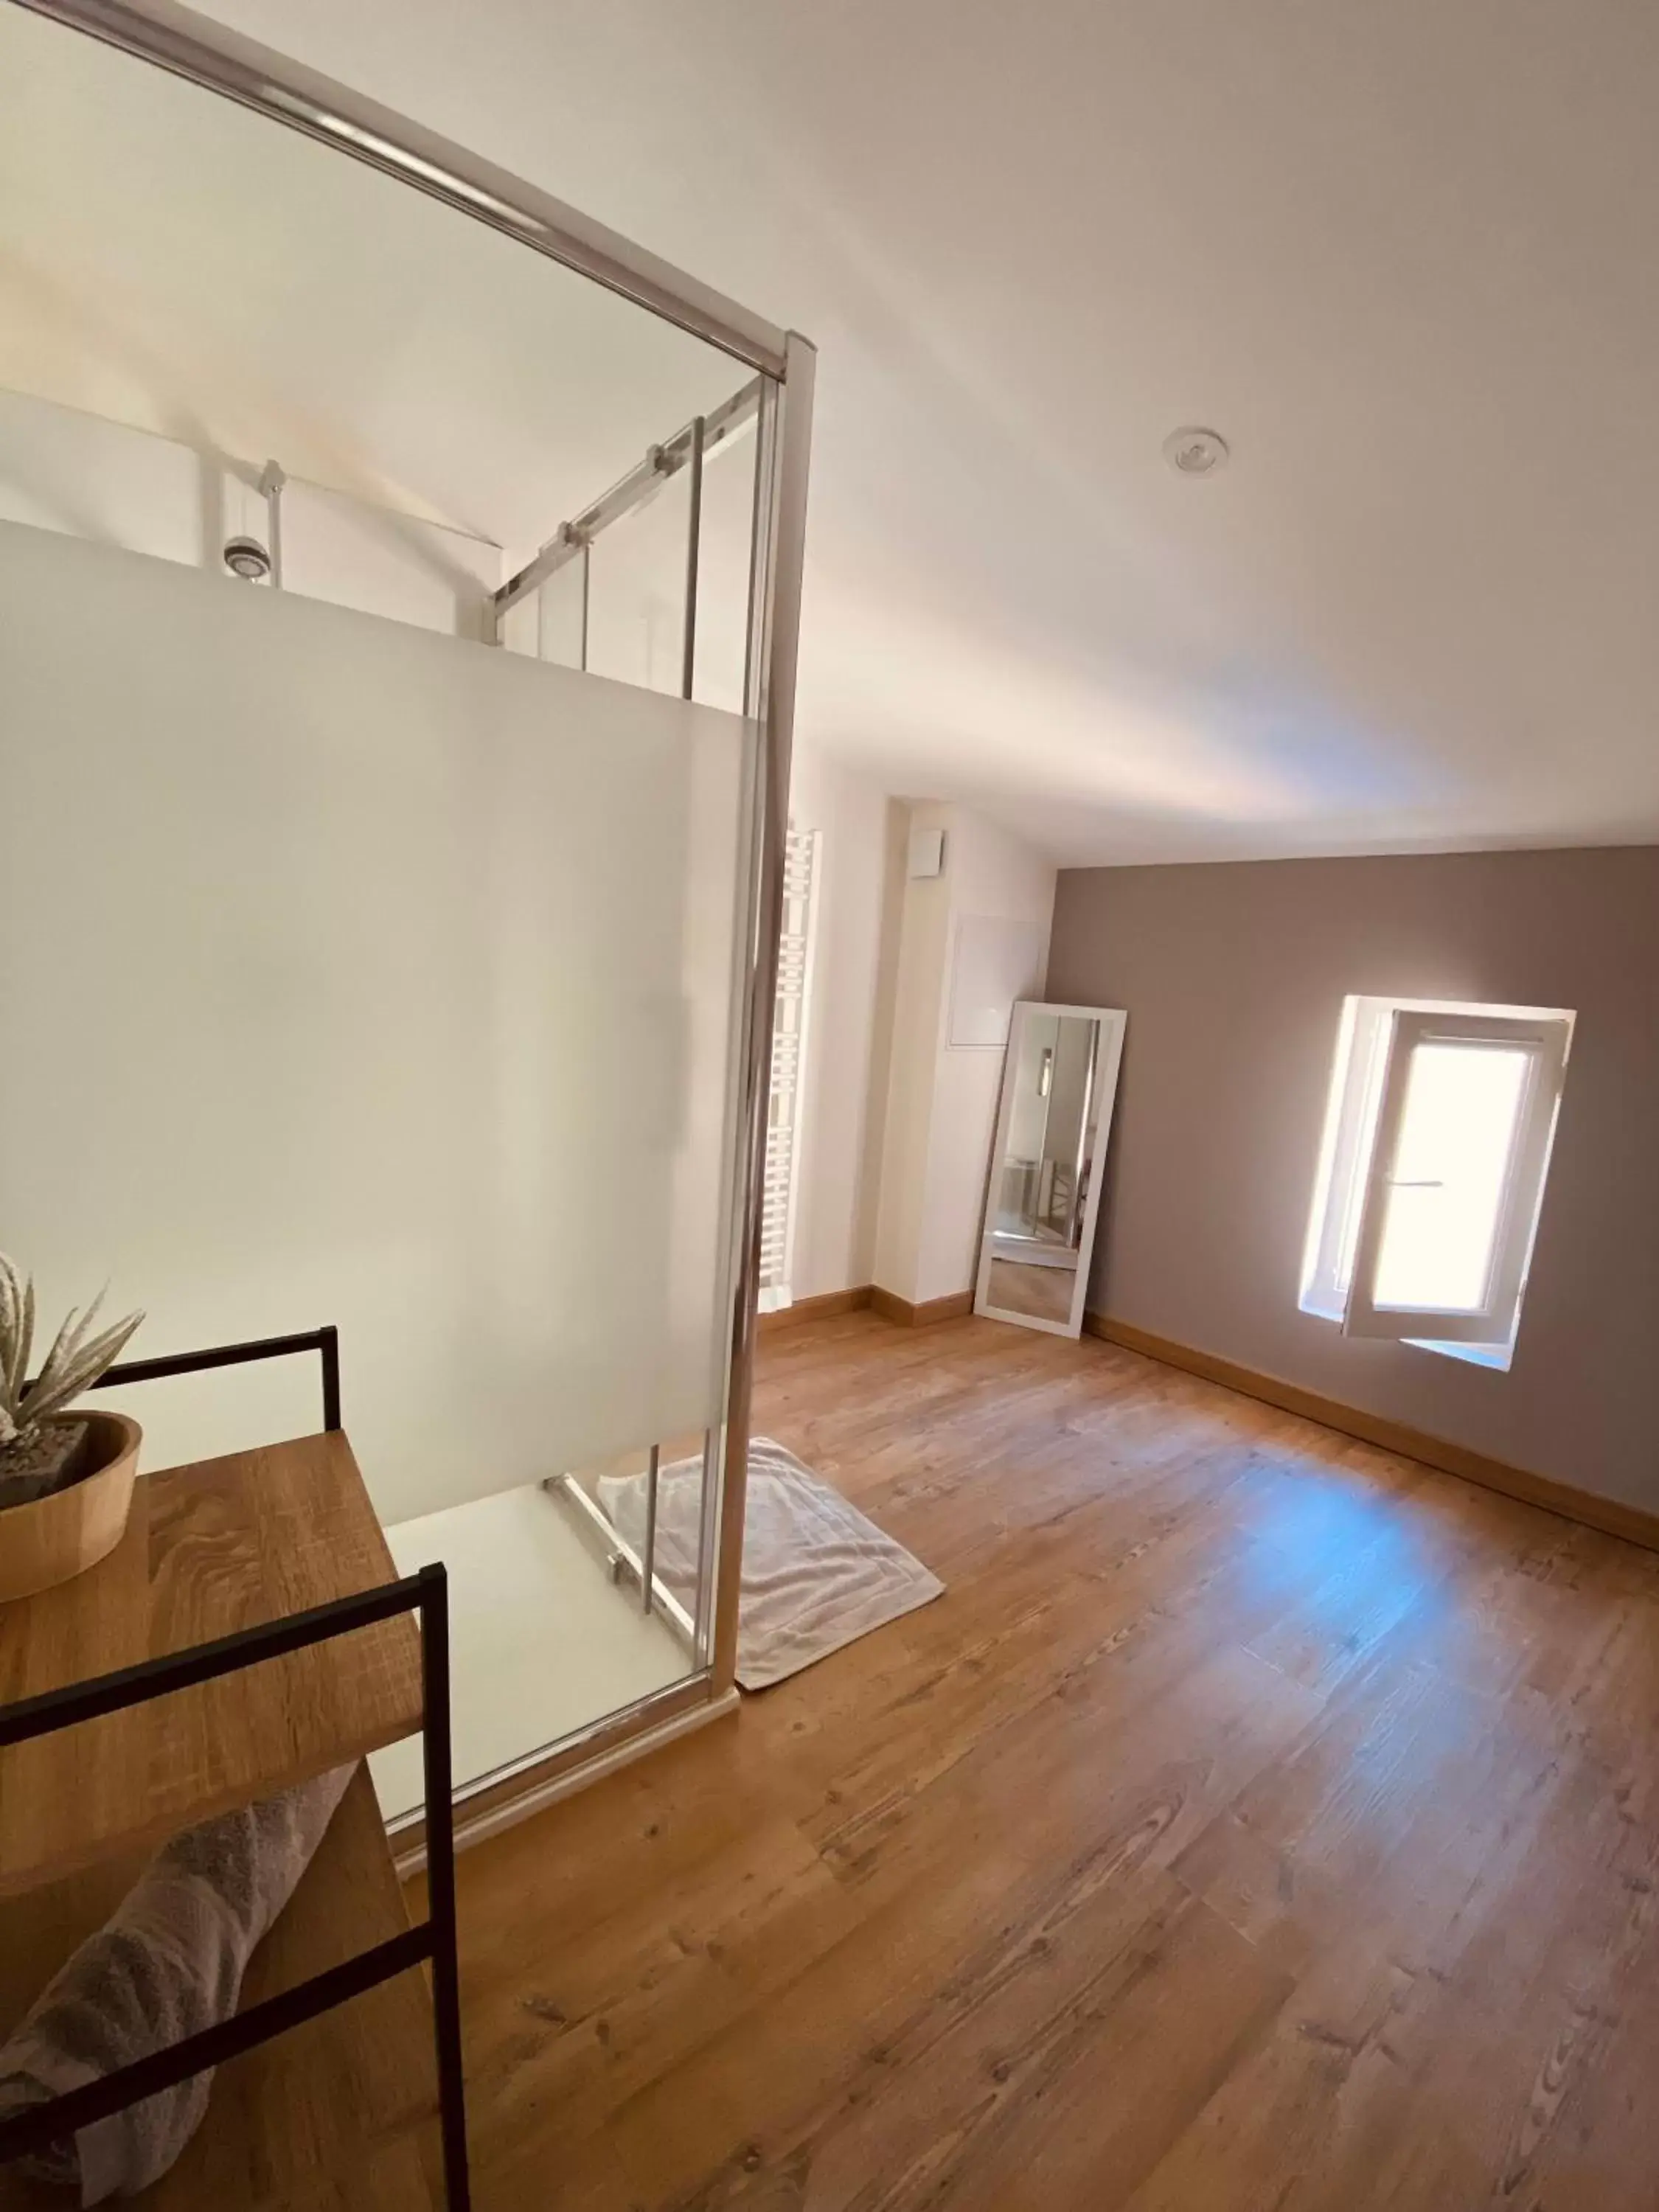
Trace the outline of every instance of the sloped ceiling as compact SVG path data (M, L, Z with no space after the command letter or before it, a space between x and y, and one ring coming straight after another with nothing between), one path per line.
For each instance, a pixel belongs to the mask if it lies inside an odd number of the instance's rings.
M18 9L0 5L0 386L140 428L238 462L246 474L272 456L291 474L485 538L522 558L660 441L750 380L743 365L510 240L247 111ZM9 471L28 465L12 443L0 457Z
M820 344L820 403L799 714L809 739L869 764L890 788L976 802L1070 862L1659 839L1659 434L1652 425L1659 321L1659 9L1637 0L842 0L814 9L766 0L219 0L212 12L488 153ZM1194 421L1222 430L1234 457L1218 478L1184 481L1160 457L1165 434Z

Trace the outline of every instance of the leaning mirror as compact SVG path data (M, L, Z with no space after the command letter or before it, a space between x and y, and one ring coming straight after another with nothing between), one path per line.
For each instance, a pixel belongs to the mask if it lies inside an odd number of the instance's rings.
M1127 1016L1118 1010L1020 1002L1014 1010L1005 1068L976 1285L975 1312L1052 1333L1079 1337Z

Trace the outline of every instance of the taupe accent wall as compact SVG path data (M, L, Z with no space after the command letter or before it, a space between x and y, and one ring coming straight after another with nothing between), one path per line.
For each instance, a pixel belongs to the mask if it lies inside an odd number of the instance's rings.
M1129 1019L1091 1292L1090 1309L1565 1483L1659 1511L1659 847L1066 871L1060 875L1048 983L1051 1000L1126 1007ZM1578 1019L1513 1368L1503 1375L1406 1346L1353 1339L1297 1308L1301 1258L1341 1000L1349 993L1570 1006Z

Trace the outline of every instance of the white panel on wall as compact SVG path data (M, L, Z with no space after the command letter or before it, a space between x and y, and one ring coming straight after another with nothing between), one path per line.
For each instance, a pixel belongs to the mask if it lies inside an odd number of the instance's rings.
M1003 1048L1007 1043L1013 1004L1033 993L1040 978L1044 942L1044 931L1026 921L1004 916L965 915L957 924L953 949L947 1042L952 1048Z
M0 1225L52 1310L111 1282L112 1304L149 1310L134 1356L337 1322L346 1419L383 1516L392 1521L702 1427L717 1418L723 1364L731 1002L749 729L738 717L465 641L17 525L0 525ZM132 1393L151 1465L317 1425L315 1374L234 1370Z

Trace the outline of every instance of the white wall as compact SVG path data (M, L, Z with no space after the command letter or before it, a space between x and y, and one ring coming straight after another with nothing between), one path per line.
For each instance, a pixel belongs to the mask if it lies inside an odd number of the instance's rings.
M946 836L944 875L906 883L898 954L894 1030L875 1249L875 1283L917 1304L971 1289L1004 1057L1002 1047L951 1042L951 998L953 967L965 919L994 916L1030 933L1028 971L1012 995L1041 995L1057 876L1052 864L1024 842L960 806L919 805L909 809L913 826L942 828Z
M880 1177L872 1280L905 1297L915 1297L928 1179L933 1103L945 1022L944 994L950 944L951 884L947 875L902 883L900 928L896 956L893 1030ZM951 807L922 804L905 810L904 841L915 828L942 828L949 839Z
M224 574L221 549L228 537L246 533L268 542L267 507L255 487L264 457L234 459L21 393L0 390L0 518ZM501 550L487 541L293 478L282 496L284 587L297 593L463 637L482 637L484 599L501 580Z
M794 826L822 832L791 1279L795 1299L866 1284L872 1277L897 937L902 897L904 809L869 778L798 744L792 772L789 815Z

